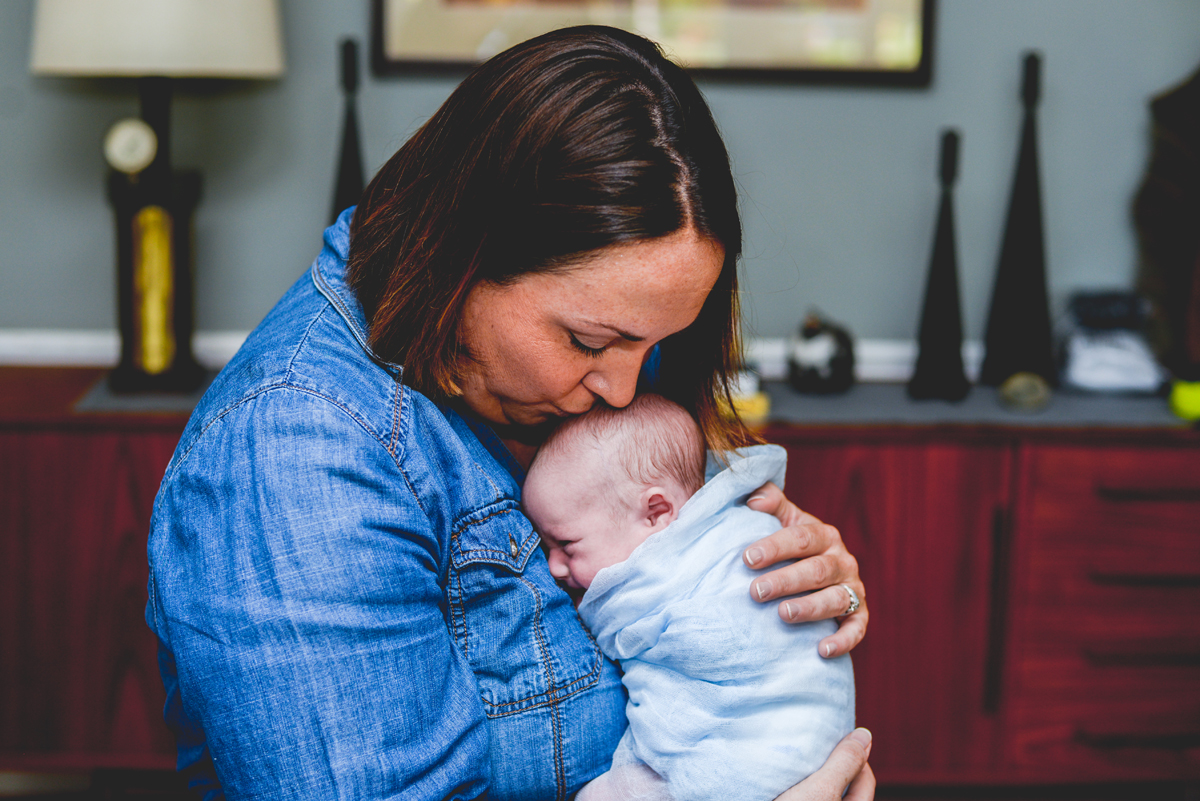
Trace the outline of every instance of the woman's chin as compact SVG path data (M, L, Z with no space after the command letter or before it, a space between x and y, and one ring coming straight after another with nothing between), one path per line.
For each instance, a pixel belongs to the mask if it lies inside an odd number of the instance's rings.
M497 433L504 439L510 439L520 442L533 445L540 445L558 425L561 420L558 416L546 413L534 413L514 419L510 416L510 421L507 425L497 427Z

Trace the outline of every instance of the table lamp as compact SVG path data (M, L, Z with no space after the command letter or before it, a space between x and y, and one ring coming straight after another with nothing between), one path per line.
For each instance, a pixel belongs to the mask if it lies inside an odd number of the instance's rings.
M32 38L31 71L36 74L68 76L126 76L138 78L141 117L118 121L105 138L104 153L109 163L108 196L116 213L118 306L121 341L120 363L108 376L113 392L189 392L199 387L205 374L192 354L193 315L190 240L191 216L200 195L200 177L197 171L173 171L170 162L169 118L172 81L178 78L268 78L281 76L284 64L277 0L36 0Z

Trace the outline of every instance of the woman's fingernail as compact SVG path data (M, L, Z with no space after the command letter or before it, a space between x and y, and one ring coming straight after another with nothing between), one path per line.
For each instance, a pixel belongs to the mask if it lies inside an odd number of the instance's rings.
M789 622L794 620L796 615L795 609L791 603L786 602L782 604L784 616Z
M858 727L848 736L853 740L857 742L865 748L863 749L869 748L872 741L872 733L867 729L862 727Z
M755 494L747 499L747 505L751 502L765 499L765 495L759 494Z
M755 587L758 598L761 601L766 599L770 593L772 588L770 582L766 580L763 580L756 583Z
M834 653L834 648L832 644L827 644L823 646L824 652L824 657L828 658L832 657Z
M746 560L749 566L753 567L761 561L764 557L763 551L757 547L751 547L746 553Z

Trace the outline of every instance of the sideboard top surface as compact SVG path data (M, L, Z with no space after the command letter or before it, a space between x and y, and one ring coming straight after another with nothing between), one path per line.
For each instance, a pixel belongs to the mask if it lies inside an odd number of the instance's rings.
M764 387L771 400L770 422L765 429L768 439L784 431L792 435L838 438L872 436L975 438L1068 438L1087 441L1134 441L1200 444L1200 430L1173 415L1162 397L1071 394L1057 391L1048 406L1037 413L1017 413L1002 407L993 388L976 386L964 402L910 401L902 384L860 383L844 394L826 396L800 395L784 382L767 382ZM17 429L32 427L182 429L189 414L185 409L166 410L149 401L140 407L135 400L121 409L92 401L101 394L99 385L108 372L101 368L28 367L0 366L0 428Z

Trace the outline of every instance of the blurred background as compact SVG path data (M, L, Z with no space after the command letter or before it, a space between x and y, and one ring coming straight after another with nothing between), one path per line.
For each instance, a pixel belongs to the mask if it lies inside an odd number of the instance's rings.
M746 239L744 270L748 332L761 337L783 337L794 330L804 309L814 305L864 339L911 340L915 337L937 201L937 140L941 127L955 125L963 135L957 214L965 338L982 338L1017 147L1021 53L1033 48L1044 55L1040 139L1050 293L1055 311L1073 289L1132 285L1137 257L1130 205L1150 152L1149 98L1182 81L1200 63L1200 4L1192 0L940 0L936 11L934 79L926 90L701 81L729 145L742 194ZM367 0L283 3L282 9L287 70L282 80L185 84L174 96L173 162L204 171L203 196L195 217L196 328L202 334L249 331L315 256L329 211L341 124L337 42L347 35L369 43L370 11ZM34 77L29 70L33 0L8 0L0 6L0 310L0 334L13 331L112 332L116 327L113 212L102 196L106 170L100 148L105 133L115 120L139 113L134 80ZM365 71L359 101L364 161L369 177L435 109L457 84L460 74L378 78ZM47 358L71 361L70 352Z
M854 654L860 721L873 729L880 798L1117 801L1200 798L1200 484L1200 432L1169 412L1153 378L1144 394L1063 392L1002 410L994 393L976 390L965 404L908 402L899 383L876 383L800 396L781 381L769 382L771 418L763 435L789 448L788 497L840 530L871 592L871 633ZM1140 257L1132 207L1152 154L1151 100L1185 81L1200 65L1200 3L1196 0L937 0L932 84L918 89L699 78L731 153L745 223L744 305L752 355L770 354L774 379L787 374L787 339L812 307L854 333L859 377L903 381L911 374L939 200L939 144L947 127L961 135L954 203L962 324L971 375L978 365L1012 185L1022 121L1021 62L1029 50L1042 54L1038 141L1051 316L1059 317L1075 292L1135 288ZM134 78L46 77L29 71L35 0L0 3L0 713L0 797L180 799L152 635L143 623L149 507L196 397L116 399L103 392L105 369L117 363L116 235L102 142L113 123L140 113ZM347 36L360 42L363 70L356 103L367 178L438 108L466 72L375 76L365 65L371 37L371 0L282 0L284 75L272 80L181 79L172 98L171 162L204 175L193 240L197 358L218 368L317 254L333 197L343 120L339 46ZM1165 179L1146 216L1187 225L1196 200ZM1197 175L1192 150L1163 157L1167 177ZM1191 421L1200 418L1200 382L1191 385ZM1103 322L1117 306L1099 303L1091 315ZM1184 94L1182 113L1198 117L1194 95Z

